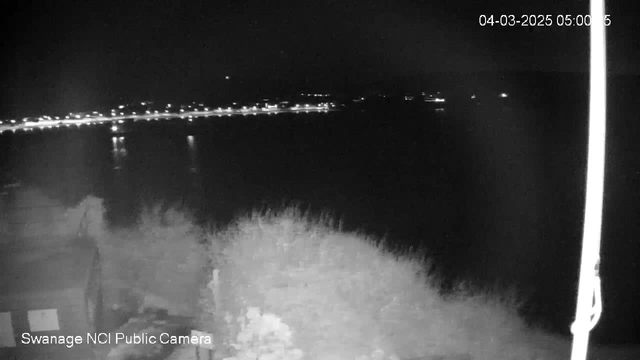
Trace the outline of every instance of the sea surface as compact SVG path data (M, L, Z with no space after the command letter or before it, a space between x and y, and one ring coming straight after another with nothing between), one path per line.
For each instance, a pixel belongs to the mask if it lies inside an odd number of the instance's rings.
M125 123L123 133L112 133L107 125L0 135L0 161L3 169L72 205L89 194L105 199L111 224L123 227L134 223L140 207L160 202L168 206L181 206L194 212L198 220L218 227L254 209L278 208L294 205L316 214L325 211L342 221L344 228L386 238L389 244L403 248L428 248L439 272L451 283L463 278L484 286L516 286L528 300L523 309L528 319L554 331L567 334L575 309L585 187L588 91L584 77L502 78L486 88L480 80L463 84L479 95L472 101L465 93L453 95L438 113L431 104L380 99L348 106L338 112L204 118ZM603 284L604 313L591 338L602 343L640 343L639 303L640 209L640 128L638 124L637 79L617 79L609 84L608 134L601 273ZM503 88L510 96L498 101L495 94Z

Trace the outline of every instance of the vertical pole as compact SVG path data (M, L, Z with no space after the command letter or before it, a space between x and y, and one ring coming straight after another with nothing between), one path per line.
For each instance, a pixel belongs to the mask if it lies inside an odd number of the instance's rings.
M588 156L586 191L586 197L579 285L575 320L571 327L573 339L571 360L586 360L589 342L589 334L599 319L602 308L600 296L600 279L598 274L601 233L605 156L606 112L606 65L605 42L604 9L604 0L591 0L590 5L591 20L590 31L590 90Z

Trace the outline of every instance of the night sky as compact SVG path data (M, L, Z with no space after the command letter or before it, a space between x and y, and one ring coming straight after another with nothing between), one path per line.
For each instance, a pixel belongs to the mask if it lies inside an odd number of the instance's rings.
M586 71L588 67L588 28L564 28L480 27L478 21L479 14L553 14L588 14L588 1L531 1L529 5L511 1L353 1L349 0L301 1L169 1L155 0L63 1L21 1L3 10L4 56L0 117L51 115L87 110L100 105L139 100L215 100L232 94L263 93L302 88L336 91L366 81L392 81L444 71ZM634 4L608 1L612 24L608 29L609 68L615 74L640 73L640 54L632 33L640 33Z

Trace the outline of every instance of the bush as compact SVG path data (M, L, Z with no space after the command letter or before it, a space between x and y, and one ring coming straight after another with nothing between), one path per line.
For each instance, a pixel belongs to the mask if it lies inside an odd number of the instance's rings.
M88 235L95 238L99 238L106 234L105 213L106 210L103 204L103 200L93 196L88 196L80 202L77 206L66 211L66 215L69 223L73 229L77 229L84 232Z
M202 243L204 235L201 229L192 221L187 212L172 208L164 211L158 206L144 208L140 215L137 228L115 229L104 232L97 238L103 260L103 271L105 280L111 288L131 289L140 303L165 308L171 313L185 315L194 315L198 307L198 302L200 285L204 280L207 259L205 249Z
M241 316L236 320L240 327L235 342L230 344L236 352L236 356L227 358L224 360L300 360L303 356L302 351L292 347L291 331L287 325L282 323L281 319L273 314L261 314L260 309L254 307L247 310L246 316ZM227 325L231 323L232 319L228 316L226 319Z
M312 220L292 208L279 213L254 214L239 220L227 229L210 235L208 244L213 267L208 288L203 290L202 305L205 310L200 316L200 327L214 333L220 358L233 355L239 360L263 351L263 343L237 342L239 338L258 336L265 329L254 325L243 325L243 317L249 308L254 320L258 317L255 308L263 309L272 319L286 325L291 332L291 342L280 343L280 350L289 346L310 359L386 359L434 356L465 355L477 360L522 359L551 359L552 354L541 346L530 343L530 339L539 339L544 336L528 328L518 315L513 297L468 292L446 297L440 295L437 280L427 274L424 262L418 257L387 251L384 243L357 233L347 233L336 230L326 216Z

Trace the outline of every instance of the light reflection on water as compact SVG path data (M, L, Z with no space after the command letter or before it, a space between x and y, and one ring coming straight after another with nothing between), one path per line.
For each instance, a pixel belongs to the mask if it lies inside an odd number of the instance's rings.
M118 170L122 169L125 164L127 153L124 136L117 137L113 136L112 139L112 149L113 165L113 169Z
M191 135L188 135L187 138L188 147L189 161L189 169L191 173L197 173L198 171L197 160L197 154L195 142L195 136Z

